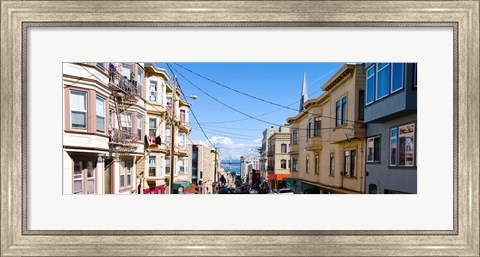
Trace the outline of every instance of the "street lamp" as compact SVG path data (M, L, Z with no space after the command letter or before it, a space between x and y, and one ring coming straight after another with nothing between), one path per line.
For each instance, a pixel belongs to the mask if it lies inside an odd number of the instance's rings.
M174 194L174 182L175 160L175 124L176 112L175 114L176 108L175 109L176 105L177 98L176 100L177 86L177 78L178 77L174 76L173 81L172 99L171 112L171 117L170 121L171 125L171 142L170 159L171 163L170 178L170 194ZM191 96L187 96L187 97L193 99L191 100L195 100L198 98L195 94Z

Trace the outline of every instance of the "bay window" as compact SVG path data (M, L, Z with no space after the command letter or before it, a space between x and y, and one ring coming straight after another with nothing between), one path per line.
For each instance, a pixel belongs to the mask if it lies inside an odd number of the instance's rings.
M76 91L72 91L74 90L70 91L70 99L71 121L71 129L87 130L87 94L86 92Z

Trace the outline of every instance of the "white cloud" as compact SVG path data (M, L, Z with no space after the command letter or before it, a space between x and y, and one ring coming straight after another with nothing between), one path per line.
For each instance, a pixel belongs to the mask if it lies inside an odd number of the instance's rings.
M262 138L258 138L252 141L256 142L254 143L261 143L262 142Z
M240 156L247 155L258 155L258 151L257 149L260 145L261 139L252 140L253 143L237 143L230 138L222 136L211 136L210 140L219 150L221 158L225 160L230 159L236 159L236 160L240 159ZM210 143L206 142L208 145Z

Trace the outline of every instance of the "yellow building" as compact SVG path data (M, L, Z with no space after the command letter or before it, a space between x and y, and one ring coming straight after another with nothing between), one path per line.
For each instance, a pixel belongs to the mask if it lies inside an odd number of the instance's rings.
M291 125L291 145L289 154L291 163L291 178L288 182L289 187L294 188L297 193L364 193L364 162L365 129L363 123L364 101L364 70L362 65L346 64L328 81L322 86L323 94L315 99L307 100L305 79L302 94L303 104L298 115L288 118L287 122Z
M288 150L290 142L290 128L287 126L281 126L274 131L272 135L268 138L267 165L268 182L271 189L280 189L284 187L286 179L290 177L290 170L288 164L290 159L288 154L289 150Z

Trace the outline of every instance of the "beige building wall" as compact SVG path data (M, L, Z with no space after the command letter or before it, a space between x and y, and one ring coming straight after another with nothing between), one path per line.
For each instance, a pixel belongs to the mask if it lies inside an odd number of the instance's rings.
M364 90L364 77L362 65L347 64L321 88L325 91L320 97L307 101L304 105L305 110L296 116L288 119L292 129L292 139L294 131L298 131L298 145L291 144L290 156L292 163L292 178L293 178L325 188L325 192L340 193L363 193L364 175L364 152L363 148L365 131L362 120L359 120L359 99L360 91ZM336 120L336 103L340 101L341 111L343 98L347 98L346 107L346 119L337 127ZM321 128L318 135L315 135L315 118L320 118ZM298 159L298 169L294 172L293 159ZM311 136L308 135L310 118L312 122ZM354 172L346 174L350 166L354 168ZM355 158L349 157L351 153L355 153ZM333 167L331 171L331 156Z

